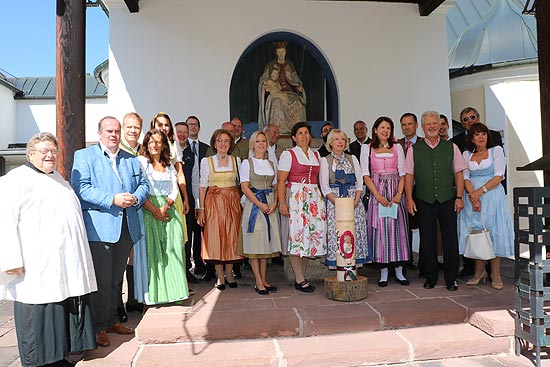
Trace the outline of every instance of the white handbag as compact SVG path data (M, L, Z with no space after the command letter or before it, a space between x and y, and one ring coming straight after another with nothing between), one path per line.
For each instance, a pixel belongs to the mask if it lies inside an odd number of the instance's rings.
M493 245L490 235L490 231L483 226L483 229L470 229L469 235L464 253L464 257L481 260L490 260L496 257L494 252Z

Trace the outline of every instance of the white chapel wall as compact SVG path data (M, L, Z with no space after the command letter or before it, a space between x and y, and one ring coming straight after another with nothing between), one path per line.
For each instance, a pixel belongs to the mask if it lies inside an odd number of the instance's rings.
M397 124L401 113L411 111L420 114L427 109L451 114L448 76L445 13L435 13L428 17L419 17L417 4L390 4L370 2L331 2L299 0L281 0L276 2L252 0L217 1L213 0L160 0L140 2L140 11L136 14L130 14L122 1L107 0L110 10L110 72L109 109L119 118L132 109L140 112L147 124L155 113L165 111L175 120L182 120L188 115L197 115L203 124L200 138L207 141L211 133L221 122L229 119L229 89L233 71L242 52L255 40L265 34L276 31L294 32L315 44L325 56L333 70L339 94L341 127L351 134L353 121L364 118L370 128L377 117L383 115L391 117ZM397 126L396 135L402 134Z
M14 92L9 88L5 86L0 84L0 111L2 111L0 119L0 125L2 129L2 133L0 135L0 150L7 149L9 143L13 143L15 123L16 119L16 108L14 98Z
M34 133L47 131L56 134L56 110L55 99L25 99L16 101L16 123L14 128L13 141L19 143L26 143ZM86 100L85 109L86 131L86 142L90 142L97 141L97 124L100 118L111 113L107 105L107 98L90 98Z

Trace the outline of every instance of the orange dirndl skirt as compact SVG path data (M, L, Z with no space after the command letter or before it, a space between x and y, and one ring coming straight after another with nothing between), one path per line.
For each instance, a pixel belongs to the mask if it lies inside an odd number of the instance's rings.
M202 256L205 261L211 263L228 263L241 261L245 258L237 254L237 249L243 246L238 243L243 240L240 234L241 228L242 208L240 202L239 190L235 187L222 188L213 186L208 188L205 199L204 209L205 211L204 242L202 244Z

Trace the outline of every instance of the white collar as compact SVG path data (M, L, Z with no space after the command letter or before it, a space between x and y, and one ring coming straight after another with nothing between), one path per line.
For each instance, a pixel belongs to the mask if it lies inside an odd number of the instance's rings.
M120 149L118 146L117 149L115 153L112 153L100 140L99 144L101 149L103 153L107 153L110 159L116 158L118 154L120 150Z

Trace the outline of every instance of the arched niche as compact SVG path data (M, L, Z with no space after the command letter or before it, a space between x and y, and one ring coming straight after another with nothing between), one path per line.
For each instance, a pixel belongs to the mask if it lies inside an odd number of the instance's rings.
M279 31L263 35L250 44L242 53L236 65L232 76L230 88L230 117L238 117L242 119L247 136L257 129L258 111L259 106L258 95L258 83L267 63L275 58L275 52L272 42L279 41L288 41L287 52L287 59L292 61L304 85L307 94L306 117L311 124L314 136L320 136L320 126L327 121L331 122L335 127L339 127L339 107L337 86L331 67L322 52L309 40L297 34L284 31Z

